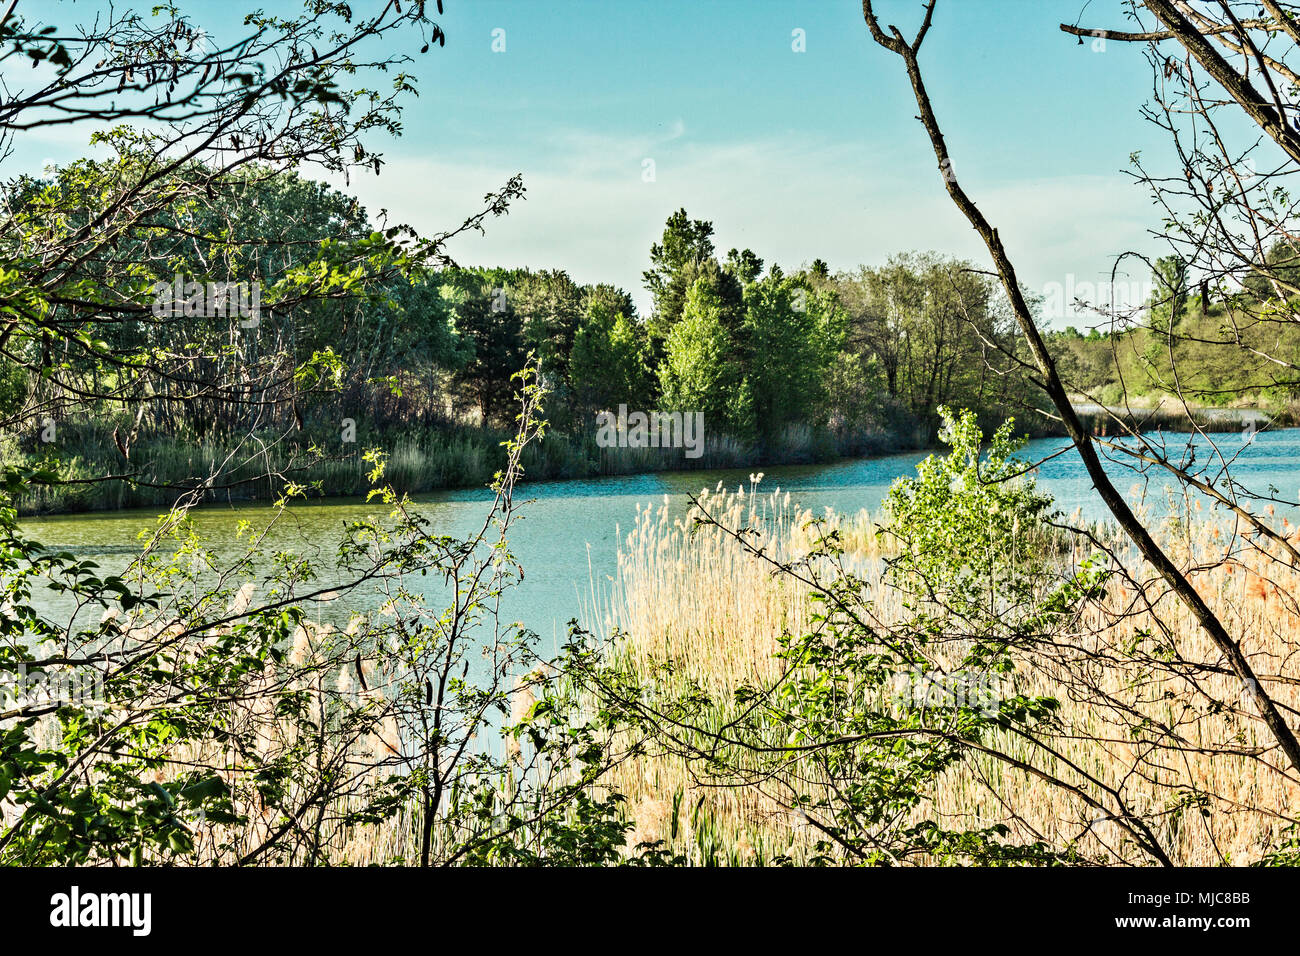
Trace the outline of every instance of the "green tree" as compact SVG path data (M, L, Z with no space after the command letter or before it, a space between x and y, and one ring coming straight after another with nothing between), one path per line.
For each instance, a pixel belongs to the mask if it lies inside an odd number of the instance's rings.
M720 429L741 437L753 436L754 428L752 397L742 366L735 356L733 339L725 320L726 304L706 278L700 278L689 288L680 321L669 332L663 361L659 368L661 403L666 410L704 412L706 428Z
M702 220L691 220L684 208L673 213L666 222L660 242L652 244L650 252L651 267L643 273L646 289L652 294L654 304L650 327L652 335L663 340L683 314L689 289L697 277L696 270L714 258L713 223Z
M1267 250L1262 262L1258 262L1243 282L1244 288L1261 303L1279 299L1285 301L1300 294L1300 242L1286 238L1277 239Z
M575 336L583 316L583 291L563 269L534 272L523 271L509 286L509 300L521 323L525 347L537 356L545 379L562 402L569 383L569 364Z
M1153 329L1169 329L1177 326L1183 316L1189 293L1188 264L1181 256L1166 256L1156 260L1152 274L1154 290L1148 304L1150 316L1149 323Z
M572 351L571 376L573 398L585 420L598 411L615 409L621 402L636 410L648 410L654 399L654 381L649 365L650 347L644 328L621 312L612 312L605 302L594 302L577 334Z
M837 276L836 291L847 316L846 348L863 358L874 357L884 375L887 391L920 422L933 423L940 405L957 403L973 408L998 410L1021 385L1014 332L1001 306L1002 301L993 283L965 262L928 254L909 253L892 257L883 267Z
M527 355L521 324L510 295L511 271L499 270L462 271L452 274L445 288L453 303L454 328L472 347L472 357L453 375L453 385L465 401L476 408L483 424L505 424L511 419L514 402L513 376L524 367Z
M764 260L756 255L752 250L748 249L741 251L734 248L729 250L725 267L727 271L737 278L743 286L755 282L762 273Z
M775 267L766 277L746 286L743 335L748 382L757 433L765 443L776 443L788 425L824 421L827 372L843 338L843 326L831 295L815 293L801 277L786 277Z

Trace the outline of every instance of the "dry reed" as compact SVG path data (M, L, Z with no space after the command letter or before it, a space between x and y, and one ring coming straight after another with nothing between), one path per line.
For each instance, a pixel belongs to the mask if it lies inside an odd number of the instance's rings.
M1173 863L1185 866L1252 863L1278 844L1300 801L1300 788L1255 715L1242 704L1242 690L1196 622L1111 526L1093 525L1059 556L1064 568L1075 566L1098 546L1110 551L1126 573L1114 575L1100 598L1090 601L1049 653L1026 654L1018 663L1016 690L1060 699L1060 728L1049 740L1059 759L1014 739L998 740L1005 753L1044 768L1090 792L1096 790L1070 764L1116 792L1132 813L1146 816ZM779 636L809 628L814 610L806 588L751 556L714 528L693 529L689 518L673 520L668 503L643 509L621 544L617 578L610 593L595 596L587 611L591 624L623 633L620 650L637 665L673 659L679 672L720 692L774 677ZM1262 543L1202 514L1194 502L1161 520L1143 507L1141 515L1244 649L1273 698L1285 708L1299 708L1300 570L1290 564L1281 545ZM628 795L638 840L662 840L698 859L700 820L721 849L712 862L762 862L773 854L806 855L811 837L781 807L744 786L718 786L678 758L653 757L619 770L615 785ZM1069 790L1050 786L993 758L970 756L945 775L929 804L917 811L951 827L1009 826L1012 841L1042 840L1096 862L1151 862L1124 842L1118 828ZM758 494L756 481L749 489L706 491L701 503L726 527L756 526L763 536L754 543L781 560L796 557L811 547L810 514L794 505L787 493ZM865 597L882 620L903 616L900 597L880 575L883 554L870 515L828 516L857 572L873 583Z

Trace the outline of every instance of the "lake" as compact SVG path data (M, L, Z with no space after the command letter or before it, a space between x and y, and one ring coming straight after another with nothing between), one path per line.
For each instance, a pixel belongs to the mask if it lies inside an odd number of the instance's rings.
M525 582L511 594L505 612L537 631L548 645L563 639L567 624L614 576L619 536L634 524L638 505L661 504L666 494L671 508L686 512L688 495L721 482L727 487L749 486L750 469L662 473L523 485L517 497L529 500L511 536L512 548L526 570ZM789 490L793 501L817 511L829 507L841 512L876 511L894 479L910 473L926 453L909 453L820 465L765 467L760 491ZM66 550L98 562L103 569L121 569L138 550L136 534L154 523L156 510L145 510L26 518L21 524L30 535L54 550ZM1257 492L1290 500L1277 511L1296 522L1300 453L1300 428L1261 431L1248 441L1233 432L1213 436L1220 454L1231 461L1235 479ZM296 503L271 545L328 562L346 520L382 511L382 506L348 498ZM1040 487L1052 494L1063 513L1079 510L1087 521L1108 517L1079 459L1064 438L1031 441L1021 456L1042 463L1036 472ZM491 495L485 490L459 490L419 495L415 500L440 533L463 535L483 519ZM236 523L243 517L258 524L271 510L265 503L206 506L193 512L195 527L220 550L233 546ZM1191 451L1206 480L1222 481L1222 469L1208 440L1181 434L1147 436L1180 453ZM1138 474L1118 464L1107 464L1121 492L1127 494L1139 484L1158 505L1172 481L1162 473ZM60 610L56 597L37 598L47 611ZM345 616L350 606L338 601L327 617Z

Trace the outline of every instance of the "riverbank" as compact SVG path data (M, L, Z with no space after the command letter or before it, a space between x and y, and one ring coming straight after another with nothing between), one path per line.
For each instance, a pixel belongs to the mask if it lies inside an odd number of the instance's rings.
M1171 400L1150 404L1135 404L1123 406L1078 402L1073 407L1087 429L1098 435L1114 434L1129 429L1140 431L1160 430L1181 433L1200 431L1215 433L1262 429L1268 427L1294 427L1300 424L1300 406L1295 403L1279 408L1270 408L1257 405L1237 407L1195 406L1188 408Z
M910 473L929 452L919 450L889 455L879 454L832 463L654 472L570 480L536 481L520 490L524 519L511 532L511 550L527 570L527 581L504 599L503 611L559 647L577 607L618 576L618 543L648 503L672 502L674 519L686 516L689 495L708 489L748 487L750 474L765 473L759 487L791 494L791 500L814 513L875 514L893 482ZM22 521L24 533L55 551L65 550L94 560L111 573L119 573L138 550L138 532L154 525L159 508L29 516ZM266 553L293 552L318 555L335 544L340 528L387 510L379 503L357 498L320 498L295 503L265 542ZM1082 462L1061 437L1032 440L1021 453L1026 460L1038 461L1037 480L1064 515L1090 522L1107 522L1110 516ZM1248 446L1237 435L1223 436L1218 443L1237 480L1255 488L1275 487L1296 501L1294 462L1300 459L1300 429L1262 431ZM215 551L236 554L242 546L238 533L244 521L261 528L274 512L265 501L214 503L191 511L191 526ZM464 537L481 525L491 492L481 487L436 490L414 496L419 509L441 533ZM1164 510L1170 500L1159 475L1135 473L1119 461L1103 461L1118 489L1130 496L1144 486L1148 507ZM349 614L368 610L365 603L346 596L321 610L346 624ZM1219 456L1205 438L1196 437L1193 459L1212 468ZM46 613L65 612L54 592L42 592L38 599ZM1277 517L1300 526L1300 508L1277 506ZM429 600L437 607L446 597L430 592Z
M208 476L219 475L202 494L204 504L276 500L290 483L304 487L309 498L363 497L372 487L367 450L379 447L386 455L384 482L404 494L486 486L500 467L505 431L467 426L432 426L342 439L339 433L316 430L311 436L251 435L234 444L211 438L187 440L170 436L143 437L130 446L130 458L124 458L109 426L71 425L59 429L57 442L24 451L10 442L2 455L7 464L48 465L64 480L83 483L27 487L17 503L20 516L169 507L181 493L204 486ZM867 456L900 453L928 446L922 429L905 422L846 436L801 425L788 429L778 442L763 446L724 435L706 437L698 457L688 457L682 448L600 447L594 435L571 436L553 432L524 450L522 482L588 479L623 475L828 463Z
M1062 575L1085 564L1100 543L1125 575L1112 574L1051 641L1026 639L1001 687L1005 698L1059 701L1041 746L1012 722L989 735L896 825L943 825L996 833L1008 845L1053 847L1066 858L1109 866L1148 862L1098 808L1111 795L1142 813L1154 840L1177 866L1251 865L1274 860L1296 831L1274 808L1294 806L1298 790L1251 713L1232 707L1240 692L1223 673L1190 683L1184 670L1162 667L1146 648L1153 633L1173 634L1182 668L1217 659L1218 651L1116 528L1094 524L1091 537L1072 537L1058 559ZM633 674L655 675L667 700L707 691L723 701L782 683L793 669L782 640L825 627L825 601L814 599L804 579L780 574L710 526L700 529L665 506L645 509L619 545L617 578L588 619L598 634L618 634L618 651ZM754 771L743 786L719 769L723 764L660 754L650 747L614 772L609 783L625 796L634 831L629 844L656 842L695 865L771 865L778 862L845 861L846 855L794 807L842 806L847 788L830 761L802 760L797 775ZM1274 698L1290 709L1300 703L1292 662L1300 630L1300 611L1289 596L1300 589L1300 577L1280 548L1237 547L1237 562L1221 560L1234 541L1203 513L1159 516L1138 503L1139 513L1163 548L1194 570L1192 582L1233 634L1251 634L1251 652ZM725 527L762 528L748 542L776 562L801 559L814 543L805 529L822 514L753 488L709 496L708 511ZM862 576L855 591L873 627L883 631L914 613L886 576L876 513L829 519L848 566ZM917 865L964 863L960 850L919 854L907 862ZM805 665L808 675L788 686L827 694L816 666ZM721 711L700 722L712 728L737 717ZM1204 707L1206 693L1230 705ZM1135 597L1133 581L1150 582Z
M205 504L276 500L290 483L304 487L309 498L363 497L371 488L366 451L377 447L386 453L384 481L407 495L485 486L500 466L506 431L466 425L431 425L349 436L318 426L288 437L278 433L251 434L235 444L215 438L143 437L132 443L127 459L119 449L112 424L69 424L58 427L56 441L24 449L11 439L0 446L0 456L6 464L46 464L72 485L27 487L17 504L20 516L169 507L181 493L201 487L210 475L220 475L201 496ZM578 436L554 431L525 449L523 482L589 479L627 475L833 463L937 448L933 429L898 411L871 429L844 432L794 425L765 446L726 435L706 436L698 457L688 457L683 448L600 447L593 432ZM1096 435L1117 434L1123 430L1224 433L1300 426L1300 404L1279 409L1194 407L1190 419L1182 407L1167 403L1125 407L1080 403L1075 406L1086 427ZM1064 429L1049 419L1022 413L1016 417L1029 438L1064 437ZM980 420L988 432L1001 422Z

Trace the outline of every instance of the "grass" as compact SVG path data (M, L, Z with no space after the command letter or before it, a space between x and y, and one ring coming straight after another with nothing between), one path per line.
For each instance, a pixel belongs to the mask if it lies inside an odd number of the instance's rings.
M1014 680L1021 692L1052 695L1061 701L1061 727L1051 740L1059 759L1010 739L998 741L1009 753L1090 790L1075 767L1115 790L1135 812L1146 815L1176 865L1251 864L1281 843L1300 803L1300 789L1253 713L1212 703L1239 701L1242 691L1228 674L1185 671L1167 662L1180 659L1218 667L1223 660L1184 607L1167 592L1114 528L1098 525L1090 529L1144 585L1138 590L1113 578L1103 597L1090 601L1054 652L1021 655ZM586 609L593 624L623 632L621 652L645 667L671 659L680 672L718 693L775 676L778 635L809 628L813 607L807 592L752 558L711 528L692 533L688 520L670 518L667 505L643 510L621 545L617 580ZM1300 708L1300 606L1300 574L1277 545L1265 548L1193 509L1165 520L1140 505L1143 518L1245 650L1273 697L1282 707ZM761 863L774 855L807 856L811 836L779 805L746 786L722 786L676 758L652 757L619 771L614 784L627 794L638 840L662 840L696 860L734 863ZM1011 839L1074 847L1085 859L1102 863L1150 862L1121 841L1118 830L1077 797L991 758L970 757L946 775L931 802L919 811L953 827L1009 826ZM785 558L807 551L809 513L795 508L787 494L751 489L708 492L704 504L730 528L749 523L765 529L761 545ZM866 598L882 619L902 617L901 597L881 579L883 554L871 515L831 516L856 568L868 581ZM1082 560L1091 549L1077 543L1060 556L1065 567ZM1146 720L1175 734L1164 738L1134 730ZM1277 525L1296 542L1300 537L1283 519Z
M1087 788L1073 768L1089 772L1150 820L1164 848L1180 866L1255 863L1284 841L1300 791L1251 715L1206 704L1239 697L1227 675L1201 674L1194 682L1159 662L1177 659L1217 664L1218 654L1181 606L1162 590L1113 529L1097 524L1090 532L1125 562L1143 590L1115 582L1059 638L1061 654L1023 654L1014 679L1020 692L1054 695L1062 704L1055 759L1009 738L997 741L1009 754ZM775 677L777 638L810 627L814 606L807 591L747 555L713 529L693 530L689 519L673 518L667 502L642 509L620 547L617 576L609 589L593 594L584 614L590 625L623 633L619 652L645 667L671 658L683 674L718 693ZM681 760L646 754L620 764L602 784L627 795L627 818L635 824L628 845L659 841L695 865L756 865L808 858L813 837L787 809L747 785L720 785ZM1277 702L1299 708L1300 570L1283 561L1281 546L1257 547L1193 509L1164 520L1144 509L1142 517L1243 646ZM1084 859L1100 863L1145 862L1109 823L1077 797L990 758L972 756L949 772L919 813L968 829L1006 823L1011 839L1072 846ZM890 552L875 533L876 515L813 514L796 506L787 492L761 491L757 479L747 488L706 491L703 504L726 525L762 527L762 544L783 559L806 553L812 545L811 519L822 518L837 532L855 570L863 575L873 609L882 618L903 616L900 599L879 574ZM384 823L339 834L327 849L331 861L363 864L412 859L418 844L417 817L404 810ZM330 743L372 761L385 755L383 727L363 739ZM290 662L324 636L329 625L305 623L295 634ZM247 824L243 845L258 845L275 823L255 816ZM1177 745L1132 732L1143 721L1175 730ZM357 694L347 669L322 677L341 696ZM200 860L226 859L201 830ZM1083 546L1072 545L1059 556L1066 566L1085 557ZM297 740L265 738L270 753L292 747ZM248 719L275 728L273 715L249 712ZM270 670L253 684L273 687L278 677ZM1280 530L1300 540L1283 519Z
M358 436L356 443L342 444L337 433L313 434L314 443L304 435L256 434L231 442L220 439L165 436L142 437L132 444L129 461L123 458L113 438L113 422L61 425L54 443L21 445L11 436L0 436L0 460L7 464L48 464L69 485L29 485L17 503L21 515L171 506L180 490L194 488L210 476L219 476L202 496L208 502L276 499L289 481L314 488L323 497L364 495L371 486L363 451L378 446L388 454L384 480L400 492L414 494L447 488L480 487L490 482L502 459L501 442L508 437L504 431L461 425L414 427ZM708 469L833 460L843 452L842 443L805 427L791 427L774 446L764 449L725 435L708 435L699 458L687 458L684 449L598 447L593 436L571 436L554 432L525 450L523 480L558 480L663 471ZM900 450L913 444L906 435L882 432L868 437L876 451Z

